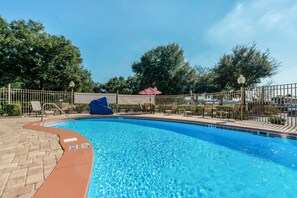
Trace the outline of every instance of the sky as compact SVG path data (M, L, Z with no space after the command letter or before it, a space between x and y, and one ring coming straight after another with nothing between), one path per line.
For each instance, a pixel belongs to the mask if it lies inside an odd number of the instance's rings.
M79 48L82 55L84 67L91 71L93 80L102 83L115 76L128 76L133 75L131 67L132 63L138 61L145 52L158 46L176 42L183 48L186 60L193 66L198 65L211 68L216 64L222 55L231 53L232 48L238 45L249 45L256 43L259 50L263 52L269 49L271 57L275 58L281 65L278 70L278 74L269 79L263 80L263 84L271 81L276 84L296 83L297 79L297 0L210 0L206 1L200 0L76 0L25 0L0 0L0 16L9 21L20 19L31 19L42 23L45 27L45 31L51 34L62 35L71 40L73 44Z

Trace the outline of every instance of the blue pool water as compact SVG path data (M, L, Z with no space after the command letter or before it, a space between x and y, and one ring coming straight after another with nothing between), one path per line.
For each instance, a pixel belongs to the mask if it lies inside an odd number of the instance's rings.
M95 160L89 193L89 197L229 197L277 197L297 197L297 141L278 138L263 137L247 133L187 124L147 120L108 118L77 120L76 125L69 121L52 124L51 127L63 128L77 131L91 141L94 148Z

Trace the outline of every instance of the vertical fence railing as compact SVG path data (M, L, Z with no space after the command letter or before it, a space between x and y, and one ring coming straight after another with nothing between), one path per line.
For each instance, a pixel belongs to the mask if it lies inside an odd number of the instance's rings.
M13 87L10 92L10 96L9 97L9 92L7 88L1 88L0 91L0 114L6 114L7 110L8 98L10 98L10 103L18 103L22 106L21 107L23 113L29 113L31 109L30 105L30 101L40 101L41 104L46 103L54 103L58 105L59 106L61 106L61 102L66 102L70 103L71 99L71 93L69 92L50 91L40 90L13 89ZM49 110L50 106L49 107L45 110Z
M6 105L8 102L8 90L5 88L0 88L0 115L2 115L6 113Z
M241 105L242 109L242 114L244 119L267 123L280 124L295 127L297 126L297 83L292 84L277 85L258 87L251 89L245 88L243 92L239 90L213 93L185 94L186 95L157 95L152 97L156 106L168 106L175 102L183 108L188 107L194 103L201 108L206 104L212 104L217 109L227 109L234 114L236 106ZM11 103L20 103L22 108L23 113L30 113L30 101L39 101L42 103L55 103L60 107L62 102L71 102L71 92L48 91L42 90L11 89L10 94L7 88L0 88L0 115L5 114L7 110L6 106L10 97ZM110 103L116 103L116 94L104 94L106 95L91 93L75 93L74 102L88 104L90 100L105 96L110 98ZM118 94L118 102L122 104L139 104L147 101L148 96L132 95L124 95ZM243 94L243 99L241 99L241 94Z
M297 116L297 98L296 94L297 84L287 84L283 85L278 85L258 87L253 89L245 89L247 105L246 110L246 119L255 120L255 121L278 124L286 125L296 127L297 119L296 114Z

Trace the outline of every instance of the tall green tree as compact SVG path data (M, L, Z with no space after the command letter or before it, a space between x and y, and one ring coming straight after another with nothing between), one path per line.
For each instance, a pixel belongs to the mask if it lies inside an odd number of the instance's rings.
M140 81L141 81L139 77L135 75L136 76L129 76L126 80L127 84L129 88L130 89L132 90L132 94L138 94L139 91L141 91L140 85Z
M105 85L105 88L107 92L112 93L116 93L117 91L122 94L132 94L133 92L133 91L128 84L126 80L123 76L118 76L120 77L114 77L109 80Z
M195 93L207 93L214 92L218 90L217 85L213 83L213 77L214 75L211 69L209 68L204 67L200 66L195 66L196 72L197 74L194 86L191 90Z
M11 83L19 83L22 88L37 89L62 90L69 90L69 81L74 81L76 85L74 88L77 91L84 91L91 90L93 85L90 72L83 68L81 55L79 49L72 44L71 41L62 36L51 35L45 32L42 24L31 20L27 21L23 20L17 20L9 23L0 17L0 24L1 28L0 33L0 70L1 74L0 79L1 86Z
M132 69L140 80L140 90L149 87L157 87L164 94L178 94L189 93L194 83L196 72L193 68L190 67L189 63L185 61L184 54L183 50L179 46L178 44L170 44L166 45L162 45L143 54L139 62L132 63Z
M252 87L260 83L262 79L273 76L277 71L277 69L280 65L275 59L271 57L269 51L262 52L256 48L256 44L249 46L237 46L233 49L231 54L226 54L221 57L219 61L216 65L212 70L213 81L212 82L216 87L216 91L236 89L240 89L240 85L237 83L237 79L241 73L246 79L245 87Z

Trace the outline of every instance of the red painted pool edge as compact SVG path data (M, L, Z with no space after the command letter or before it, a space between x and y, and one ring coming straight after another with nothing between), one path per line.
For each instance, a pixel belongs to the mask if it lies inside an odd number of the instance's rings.
M92 172L93 160L93 148L91 143L84 137L78 133L70 130L46 127L42 126L40 122L35 122L24 125L24 128L33 130L46 132L58 135L60 143L64 151L64 153L51 173L34 195L35 198L56 197L67 197L76 198L86 197L87 195ZM63 139L73 138L77 138L77 141L65 143ZM81 144L88 143L91 145L90 148L82 149ZM69 150L69 146L74 146L72 145L77 145L78 149L76 150ZM62 119L51 119L44 122L49 122L56 121Z

